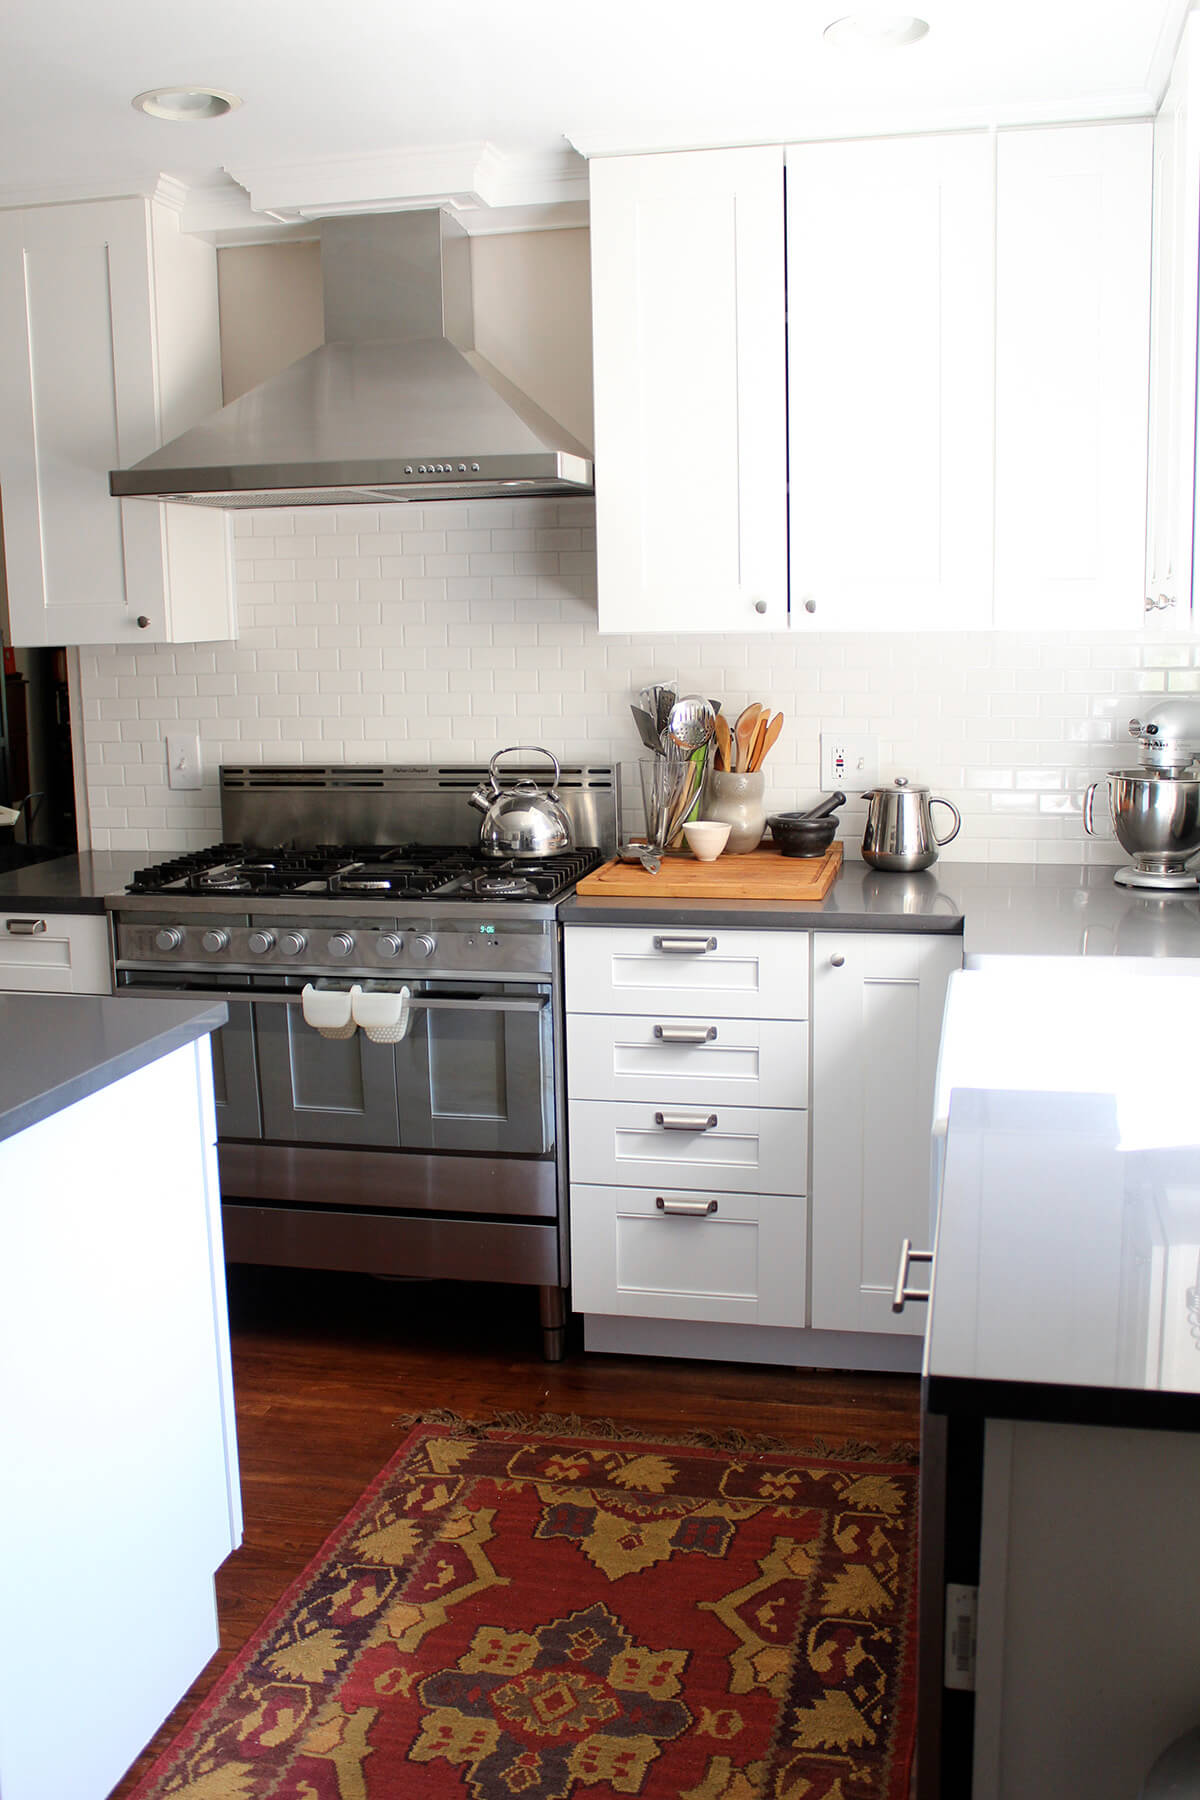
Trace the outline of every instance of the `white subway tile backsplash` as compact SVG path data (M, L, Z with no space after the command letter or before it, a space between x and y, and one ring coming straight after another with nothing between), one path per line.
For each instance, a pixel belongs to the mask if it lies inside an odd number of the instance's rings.
M877 737L882 781L901 773L955 800L964 822L943 860L994 860L1029 865L1122 861L1110 833L1086 840L1079 817L1083 787L1125 757L1125 722L1142 695L1200 692L1200 643L1085 634L826 634L601 636L596 627L594 510L591 500L245 511L233 519L241 636L235 643L85 650L80 655L86 768L93 846L142 852L202 846L220 836L217 772L222 762L481 761L508 743L544 743L563 760L636 762L643 752L627 708L640 686L660 678L720 700L731 717L752 698L783 708L788 724L767 768L768 805L785 809L818 797L818 733L827 726ZM167 726L194 729L201 738L206 783L199 792L169 790L163 740ZM844 811L843 835L853 847L861 833L865 809L855 793Z

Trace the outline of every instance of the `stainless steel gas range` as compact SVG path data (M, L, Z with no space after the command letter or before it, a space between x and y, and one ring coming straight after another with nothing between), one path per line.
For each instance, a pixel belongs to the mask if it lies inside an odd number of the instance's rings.
M203 993L228 1000L230 1019L214 1041L225 1243L228 1260L419 1277L510 1282L539 1288L545 1355L561 1357L569 1270L566 1206L561 958L556 905L616 842L616 792L613 767L563 768L558 789L577 848L539 861L482 858L478 822L467 801L487 769L459 766L222 768L222 844L139 871L127 894L111 900L117 992ZM541 776L534 764L503 769L504 779Z

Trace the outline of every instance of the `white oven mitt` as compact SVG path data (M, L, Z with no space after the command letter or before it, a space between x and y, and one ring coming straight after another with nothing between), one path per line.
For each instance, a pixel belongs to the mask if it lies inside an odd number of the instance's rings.
M351 1039L357 1028L353 1013L355 996L361 991L356 985L347 990L315 987L307 983L301 993L303 1018L324 1038L334 1040Z
M363 1029L370 1040L379 1043L392 1043L400 1041L406 1036L410 1023L411 989L403 984L399 989L366 989L355 987L352 991L353 998L352 1011L355 1023Z

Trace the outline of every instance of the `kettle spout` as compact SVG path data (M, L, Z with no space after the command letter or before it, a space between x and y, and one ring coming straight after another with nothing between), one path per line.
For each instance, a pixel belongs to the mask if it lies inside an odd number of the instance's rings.
M468 804L480 812L486 814L490 809L497 795L492 786L482 783L468 796Z

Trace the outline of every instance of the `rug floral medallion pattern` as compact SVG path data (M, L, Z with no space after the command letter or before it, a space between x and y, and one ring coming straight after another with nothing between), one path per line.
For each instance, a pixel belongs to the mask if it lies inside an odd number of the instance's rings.
M711 1449L420 1425L139 1790L137 1800L606 1800L903 1800L913 1724L916 1461L902 1445L893 1463L796 1451L734 1454Z

